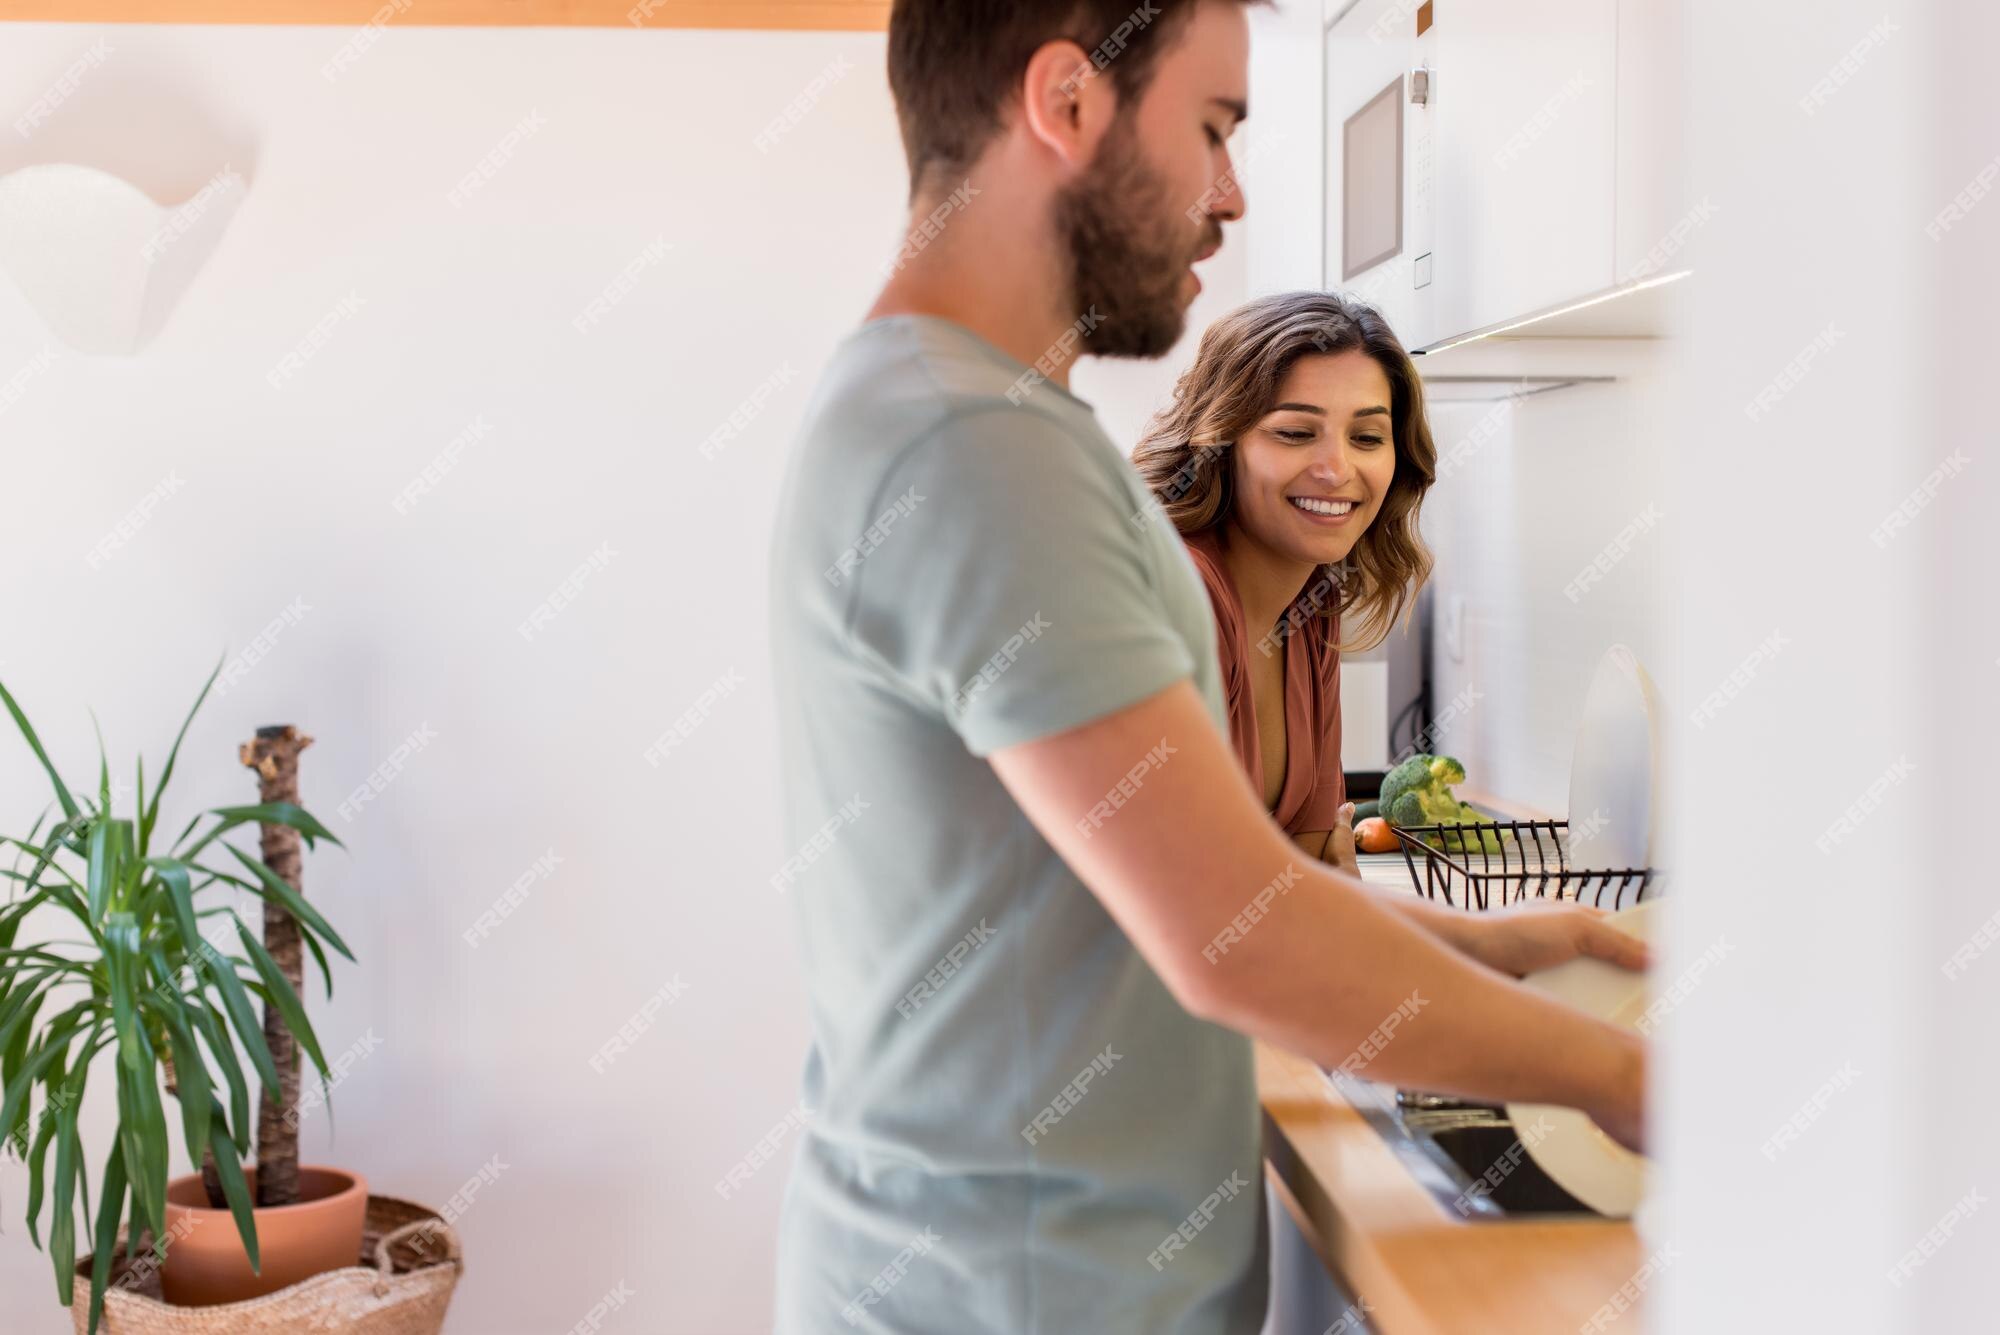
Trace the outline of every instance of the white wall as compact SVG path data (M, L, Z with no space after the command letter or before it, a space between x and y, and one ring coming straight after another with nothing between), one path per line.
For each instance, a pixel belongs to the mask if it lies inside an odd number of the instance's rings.
M1552 340L1531 349L1469 346L1422 359L1426 373L1476 373L1489 353L1522 368L1528 358L1571 374L1616 376L1611 383L1582 383L1510 401L1433 404L1432 426L1440 458L1440 479L1426 499L1423 527L1434 554L1432 663L1436 749L1459 757L1476 787L1566 817L1571 756L1586 689L1605 650L1622 642L1656 675L1678 647L1666 595L1677 525L1684 520L1663 505L1670 455L1656 428L1671 381L1670 354L1664 342ZM1453 657L1444 625L1455 599L1462 607L1459 656Z
M142 357L123 360L61 355L1 411L0 668L72 777L91 777L94 706L122 774L141 750L155 769L206 672L300 598L309 609L191 732L166 825L255 792L234 751L259 723L294 722L318 739L303 761L304 798L349 845L308 858L305 884L360 956L315 1014L329 1054L377 1038L336 1094L337 1141L323 1115L307 1123L305 1157L360 1168L380 1191L440 1205L497 1156L502 1165L459 1220L470 1260L450 1329L487 1335L567 1329L622 1280L634 1294L615 1328L712 1334L768 1329L773 1226L790 1146L726 1201L714 1186L795 1105L806 1032L788 917L764 884L777 850L763 591L772 501L791 434L827 352L864 311L901 236L904 177L878 34L391 29L336 81L320 73L351 32L302 29L9 27L0 43L0 86L9 123L101 37L109 51L31 137L0 136L0 168L73 158L118 171L172 204L228 163L252 179L245 204L181 308ZM46 1262L19 1226L25 1170L1 1164L0 1328L66 1330ZM1192 341L1166 363L1085 366L1076 383L1123 440L1160 404ZM45 796L26 748L0 736L0 820L21 833ZM44 348L42 327L10 285L0 284L0 384ZM589 1060L654 994L679 979L686 991L602 1074ZM1240 298L1243 246L1236 236L1209 268L1193 329ZM352 821L335 808L423 725L436 735ZM85 554L169 474L181 486L101 569ZM612 553L543 634L524 640L518 625L604 543ZM487 432L406 515L391 501L475 419ZM459 208L446 196L512 128L537 111L544 121ZM659 237L672 245L586 333L572 321ZM731 671L741 677L662 765L644 751ZM350 294L362 303L279 388L265 376ZM767 153L752 140L834 60L850 62ZM525 875L528 897L474 950L460 935ZM701 444L774 377L763 412L711 460ZM113 1110L94 1100L84 1118L98 1163Z

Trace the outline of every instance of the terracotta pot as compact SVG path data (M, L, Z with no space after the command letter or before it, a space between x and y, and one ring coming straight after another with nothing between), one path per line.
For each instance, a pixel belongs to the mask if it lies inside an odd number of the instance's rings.
M205 1306L269 1295L321 1273L358 1265L369 1193L361 1175L331 1167L300 1165L298 1203L254 1210L262 1273L253 1272L230 1210L210 1208L199 1173L175 1179L168 1184L165 1209L168 1249L159 1277L165 1302L180 1306ZM256 1168L244 1170L254 1200Z

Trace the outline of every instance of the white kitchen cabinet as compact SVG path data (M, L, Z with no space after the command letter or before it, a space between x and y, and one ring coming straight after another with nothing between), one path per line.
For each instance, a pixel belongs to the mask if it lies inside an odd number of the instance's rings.
M1689 205L1677 188L1678 18L1673 0L1432 0L1356 0L1329 23L1324 33L1324 285L1354 291L1381 307L1411 348L1424 348L1616 290L1639 277L1668 268L1662 246ZM1588 333L1651 333L1657 305L1633 301L1624 313L1595 307ZM1380 99L1393 88L1399 115L1391 119ZM1352 273L1352 265L1379 255L1380 260Z

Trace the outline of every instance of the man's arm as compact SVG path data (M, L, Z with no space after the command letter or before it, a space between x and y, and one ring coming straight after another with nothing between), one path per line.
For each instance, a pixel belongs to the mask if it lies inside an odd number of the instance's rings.
M1641 1139L1644 1046L1635 1036L1543 997L1460 953L1411 918L1450 912L1410 898L1416 913L1388 908L1351 876L1302 854L1270 820L1190 682L1183 680L1125 709L1056 735L996 750L993 769L1036 827L1101 901L1179 1001L1193 1013L1336 1067L1379 1038L1378 1027L1393 1014L1404 1017L1366 1066L1371 1078L1488 1099L1546 1101L1585 1109L1612 1135L1634 1145ZM1588 917L1579 931L1621 935Z

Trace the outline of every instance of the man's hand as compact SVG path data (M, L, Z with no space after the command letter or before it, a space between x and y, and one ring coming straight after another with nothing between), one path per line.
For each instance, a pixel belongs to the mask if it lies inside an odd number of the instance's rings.
M1605 911L1571 902L1535 901L1491 914L1469 914L1452 936L1461 950L1488 966L1516 978L1582 956L1598 958L1627 969L1642 970L1649 966L1649 955L1645 944L1605 923Z

